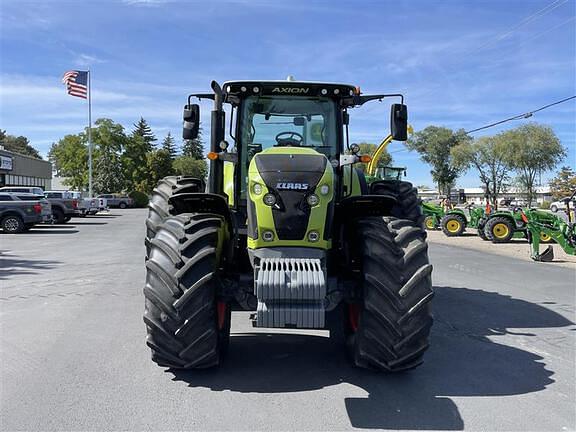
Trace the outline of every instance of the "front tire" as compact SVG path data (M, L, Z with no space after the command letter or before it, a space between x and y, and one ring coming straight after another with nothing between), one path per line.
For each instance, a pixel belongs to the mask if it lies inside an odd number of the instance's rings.
M445 235L450 237L461 236L464 232L466 228L466 222L465 218L460 215L456 214L449 214L442 217L441 224L442 230Z
M508 219L504 217L493 217L488 221L486 225L486 229L489 233L489 237L493 243L504 243L510 241L515 231L515 227L513 223Z
M426 216L424 220L424 224L426 229L429 230L436 230L437 228L435 221L435 218L432 216Z
M152 360L161 366L183 369L212 367L219 364L228 344L230 328L230 305L217 301L217 274L224 237L224 222L219 216L207 214L183 214L178 216L169 217L159 225L154 239L150 240L150 254L146 266L147 270L146 283L144 290L145 300L144 322L147 328L147 345L152 349Z
M558 211L558 207L556 205L552 205L550 208L550 210L554 213L556 213Z
M379 369L390 372L398 372L414 368L422 363L424 351L429 347L428 339L433 320L431 315L430 302L433 296L431 276L432 267L428 260L426 234L417 221L392 217L369 217L358 220L357 229L359 237L363 279L361 291L362 302L358 306L357 316L351 323L352 328L356 327L348 343L352 360L356 366Z
M119 208L122 209L126 209L127 207L126 203L122 202L119 204Z

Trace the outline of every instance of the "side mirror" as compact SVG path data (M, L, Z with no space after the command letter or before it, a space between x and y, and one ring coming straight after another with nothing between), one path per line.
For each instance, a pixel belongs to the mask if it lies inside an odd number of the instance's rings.
M393 139L399 141L406 141L408 138L408 121L407 106L403 104L393 104L391 108L391 117L390 124L391 134Z
M188 140L192 140L197 138L199 132L200 112L200 108L198 104L194 104L192 105L185 105L183 113L183 139Z

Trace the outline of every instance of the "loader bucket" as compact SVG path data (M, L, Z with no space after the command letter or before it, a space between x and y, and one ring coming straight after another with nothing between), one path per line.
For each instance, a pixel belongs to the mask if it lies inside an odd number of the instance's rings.
M533 255L533 260L541 262L549 262L553 261L554 257L554 253L553 248L552 246L548 246L545 251L541 254L536 255L535 258Z

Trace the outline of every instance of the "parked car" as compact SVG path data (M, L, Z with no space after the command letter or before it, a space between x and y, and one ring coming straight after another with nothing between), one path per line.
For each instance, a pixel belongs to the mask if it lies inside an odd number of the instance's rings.
M51 205L43 195L30 194L26 193L16 193L0 191L0 225L5 233L20 233L28 230L36 224L46 222L50 222L52 218Z
M132 198L125 196L116 195L110 194L103 194L98 196L98 198L102 198L106 199L108 207L112 208L114 207L118 207L122 209L129 207L132 207L134 203Z
M34 187L14 186L8 186L0 188L0 192L10 192L25 193L29 193L37 195L42 195L44 194L44 190L42 188L38 187Z
M52 211L54 223L61 224L68 222L71 218L80 214L78 210L78 200L72 198L70 194L66 191L45 191L44 195L52 205Z
M555 213L559 210L566 210L568 200L569 202L570 200L570 206L572 209L576 208L576 197L572 197L571 201L569 197L565 197L561 199L550 204L550 210Z

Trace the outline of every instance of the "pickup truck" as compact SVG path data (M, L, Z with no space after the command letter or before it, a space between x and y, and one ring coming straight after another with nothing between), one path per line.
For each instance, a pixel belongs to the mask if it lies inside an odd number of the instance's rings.
M107 200L103 198L82 198L82 192L76 191L67 191L71 198L76 199L78 203L78 211L80 217L84 217L88 215L95 215L99 212L108 210L107 204Z
M52 218L51 205L42 195L38 195L25 193L13 193L0 191L0 225L5 233L20 233L28 230L38 223L50 222Z
M40 195L43 194L52 205L52 214L54 222L58 224L62 224L67 222L74 216L78 214L78 201L66 196L66 191L48 191L44 192L41 188L35 187L13 186L0 188L0 193L8 192L21 193L31 193Z
M118 207L124 209L128 207L132 207L134 203L132 198L125 196L119 196L111 194L103 194L98 196L98 198L102 198L106 199L107 204L110 208L114 207Z
M54 223L61 224L68 222L73 217L79 215L78 206L78 200L74 199L64 191L45 191L44 195L52 205L52 212Z

